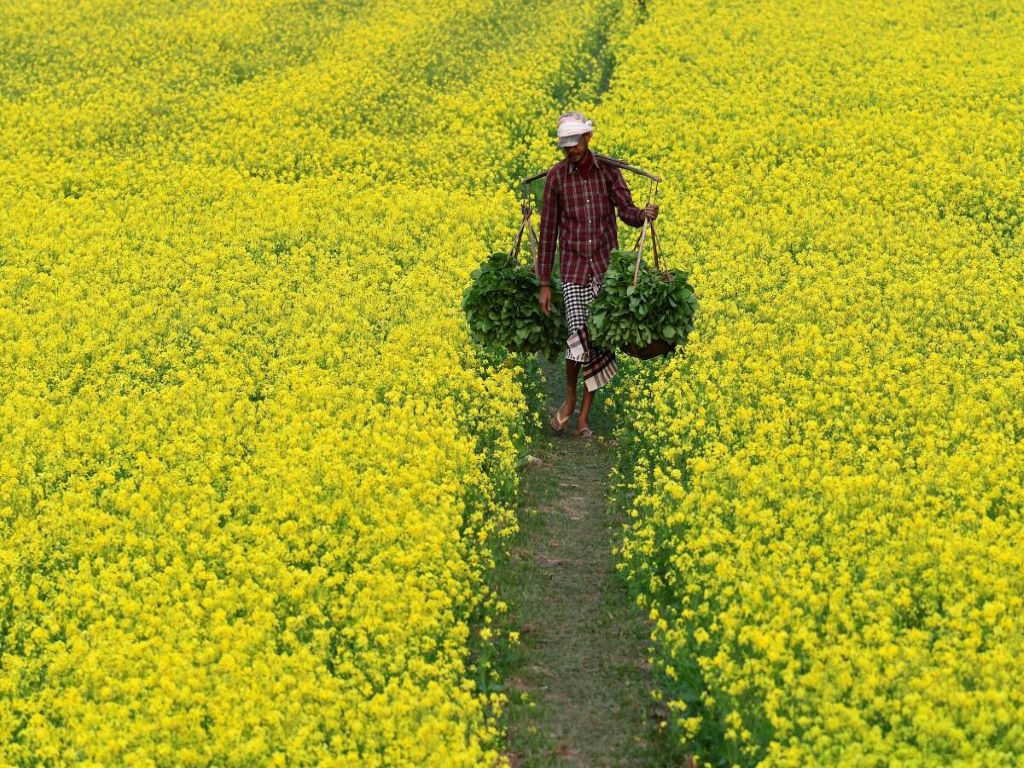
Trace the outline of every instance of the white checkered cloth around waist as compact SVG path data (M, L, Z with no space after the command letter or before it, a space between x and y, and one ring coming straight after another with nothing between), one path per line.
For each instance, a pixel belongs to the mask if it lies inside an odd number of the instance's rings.
M588 391L593 391L609 382L618 370L614 355L611 351L595 347L590 344L587 323L590 305L600 290L600 281L595 277L586 285L564 283L562 285L568 335L567 342L566 359L583 364L582 372Z

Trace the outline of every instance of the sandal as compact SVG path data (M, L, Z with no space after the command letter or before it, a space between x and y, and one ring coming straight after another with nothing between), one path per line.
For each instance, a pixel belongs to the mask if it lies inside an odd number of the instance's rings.
M588 427L584 427L581 429L577 430L576 434L581 437L588 439L591 439L595 437L595 433Z
M563 420L558 417L561 409L560 407L553 415L549 423L549 425L555 434L559 434L560 435L564 433L571 416L566 416Z

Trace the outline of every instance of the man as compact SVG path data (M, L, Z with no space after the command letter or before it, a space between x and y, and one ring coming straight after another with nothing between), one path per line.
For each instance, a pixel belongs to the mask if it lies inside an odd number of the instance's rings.
M567 157L549 169L544 185L537 272L540 282L539 301L541 309L547 315L551 310L551 279L556 241L560 249L560 271L568 333L566 357L567 391L565 401L552 417L550 426L557 433L563 433L576 407L578 379L582 368L586 388L577 424L577 435L590 438L594 434L587 424L595 390L609 382L617 370L613 351L591 347L587 326L590 304L596 296L609 262L611 251L618 247L616 211L619 219L633 227L641 227L644 219L655 220L659 206L635 207L621 170L598 160L589 149L594 125L579 112L568 112L560 117L557 126L558 144Z

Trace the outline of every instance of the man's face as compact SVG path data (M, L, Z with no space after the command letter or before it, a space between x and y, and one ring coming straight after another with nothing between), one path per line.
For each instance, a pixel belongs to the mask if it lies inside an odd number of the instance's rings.
M566 155L574 165L579 163L584 157L587 151L591 134L589 133L583 135L579 143L574 146L562 148Z

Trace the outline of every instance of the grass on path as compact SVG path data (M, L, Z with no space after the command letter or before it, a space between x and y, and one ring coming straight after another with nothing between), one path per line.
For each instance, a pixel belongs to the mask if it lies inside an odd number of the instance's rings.
M547 429L537 435L521 481L520 531L507 559L496 572L500 592L510 607L507 629L520 631L521 644L503 666L509 699L507 753L513 768L636 766L668 766L657 727L665 714L652 699L647 652L647 624L616 571L612 546L620 539L624 520L609 507L608 477L613 463L613 428L599 394L591 415L591 426L600 437L591 441L575 436L576 414L563 436L555 436ZM548 382L544 424L564 397L564 369L545 365Z

